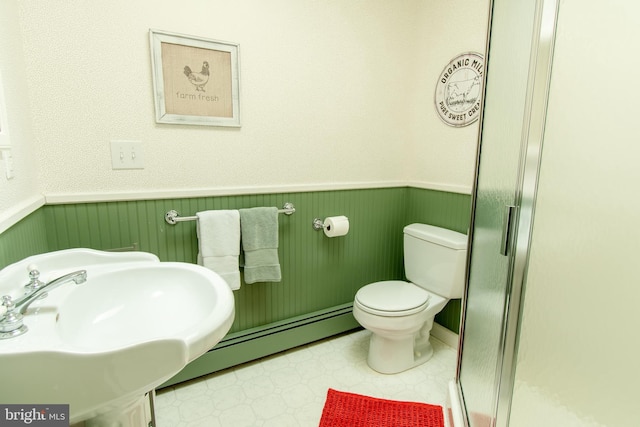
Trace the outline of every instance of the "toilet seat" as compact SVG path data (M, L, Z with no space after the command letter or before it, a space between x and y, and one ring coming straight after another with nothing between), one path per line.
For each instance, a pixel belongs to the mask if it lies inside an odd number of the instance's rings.
M363 287L356 293L355 302L359 305L361 309L372 314L389 317L401 316L405 316L417 313L425 309L428 305L430 294L425 290L411 283L400 281L382 281L369 284Z

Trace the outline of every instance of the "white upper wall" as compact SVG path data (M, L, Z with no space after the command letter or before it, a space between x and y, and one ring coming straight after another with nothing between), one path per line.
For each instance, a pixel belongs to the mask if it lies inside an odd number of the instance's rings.
M436 82L443 67L458 53L484 50L487 2L464 0L449 7L421 0L391 1L384 0L308 1L279 0L263 1L191 0L179 3L154 0L95 2L72 0L54 2L3 0L3 9L19 8L26 70L21 73L28 84L32 124L23 126L32 134L37 159L17 153L16 179L40 180L39 189L51 201L98 200L110 194L132 193L131 197L226 192L299 189L329 189L421 183L428 187L470 192L473 177L477 124L461 129L450 128L438 120L433 101ZM240 44L241 128L155 124L148 29L152 28ZM110 140L141 140L146 164L143 170L111 170ZM20 70L11 59L1 58L4 65ZM12 202L0 198L0 212Z
M406 178L416 186L466 193L470 193L475 176L475 167L479 125L478 121L465 127L457 128L444 124L435 111L435 94L436 84L445 66L454 58L462 53L475 52L485 55L489 1L465 0L461 1L423 1L423 11L420 15L421 23L416 30L416 36L421 42L413 54L414 58L411 77L412 85L413 104L408 113L412 115L412 137L408 139L407 160L408 169Z
M11 157L13 158L14 170L19 172L10 180L6 180L6 170L4 162L0 162L0 233L13 223L17 222L26 214L40 206L44 202L37 179L37 162L33 145L34 137L31 125L31 117L27 83L25 76L25 69L24 58L20 33L18 8L15 1L0 1L0 81L4 89L5 105L0 105L0 109L5 108L7 123L2 123L3 128L8 130ZM7 144L4 140L0 143Z

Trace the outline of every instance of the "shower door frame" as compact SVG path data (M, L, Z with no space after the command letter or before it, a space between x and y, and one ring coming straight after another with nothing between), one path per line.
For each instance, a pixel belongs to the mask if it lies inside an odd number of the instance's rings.
M536 0L536 4L529 65L518 174L513 209L508 210L513 214L504 216L505 255L509 257L505 300L499 354L496 364L496 380L492 391L495 405L490 419L491 427L508 427L511 407L522 309L524 300L531 235L535 210L537 187L546 118L555 39L560 0ZM464 402L463 385L460 380L464 347L464 339L468 292L468 288L462 302L462 313L455 384L450 389L450 398L462 404L461 410L451 421L455 427L462 427L453 423L457 419L465 427L476 427L471 425ZM478 174L480 167L480 151L484 121L484 107L480 116L475 180L472 195L471 227L469 233L469 248L474 237L475 214L478 195ZM486 47L488 68L490 66L489 49L495 0L490 1ZM467 261L467 284L469 283L472 252L470 249ZM483 99L486 100L486 85L484 85Z

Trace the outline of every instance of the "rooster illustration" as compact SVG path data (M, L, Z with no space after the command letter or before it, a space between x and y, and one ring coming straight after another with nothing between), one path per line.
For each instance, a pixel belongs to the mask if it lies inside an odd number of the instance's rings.
M194 85L197 91L205 91L204 87L207 83L209 79L209 66L208 62L204 61L200 72L193 72L189 66L184 66L184 73L188 79L190 83Z

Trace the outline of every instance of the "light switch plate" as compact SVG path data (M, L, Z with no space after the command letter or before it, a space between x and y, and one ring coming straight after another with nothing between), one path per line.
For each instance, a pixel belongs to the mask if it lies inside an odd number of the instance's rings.
M141 141L123 140L111 140L111 147L112 169L144 169L144 156Z
M13 179L15 175L14 173L14 169L12 153L10 148L3 148L1 151L1 155L5 171L5 175L7 180Z

